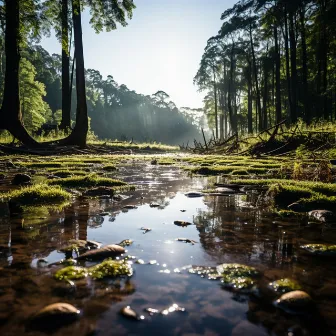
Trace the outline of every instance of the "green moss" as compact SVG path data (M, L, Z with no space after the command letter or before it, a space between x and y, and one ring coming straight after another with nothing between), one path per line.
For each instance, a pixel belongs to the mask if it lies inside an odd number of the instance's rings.
M90 268L89 269L89 274L92 278L97 279L101 279L107 277L127 276L131 276L133 273L133 271L129 263L122 261L110 260L106 260L101 263Z
M296 281L286 278L278 280L277 280L273 282L269 283L269 287L276 292L285 293L296 290L301 290L301 287Z
M249 171L243 170L235 170L231 172L230 175L241 175L239 176L246 175L251 175L247 172Z
M88 276L88 271L86 268L77 266L68 266L56 272L54 276L56 280L78 280L84 278Z
M280 207L285 208L289 205L295 202L296 202L302 198L309 198L316 194L316 193L311 190L307 188L300 187L291 185L282 185L276 184L271 186L268 192L268 195L272 196L272 197L274 201L275 205Z
M112 165L104 165L102 169L105 171L115 171L117 170L116 166Z
M228 264L224 264L217 266L217 271L224 276L224 275L228 275L234 277L251 277L259 275L259 272L253 267L235 263L230 263Z
M97 175L92 174L90 175L83 176L79 176L50 180L49 179L48 184L53 185L59 185L63 187L74 188L78 187L81 188L85 188L101 186L125 186L126 184L125 182L118 180L115 179L98 177Z
M336 245L318 244L305 244L307 245L302 245L299 247L313 254L320 255L335 255L336 257Z
M71 199L71 194L62 189L58 186L51 186L44 184L37 184L35 185L21 188L7 193L3 195L6 200L15 203L23 205L32 205L52 203L58 203L65 202Z
M50 171L49 172L61 178L65 178L71 176L77 176L82 175L80 176L86 175L89 173L87 172L82 170L78 170L74 169L71 170L65 169L51 168L46 170Z
M223 275L222 280L221 280L224 286L224 287L228 287L237 290L245 290L249 289L254 285L254 281L252 278L248 277L237 277L233 275Z
M58 168L62 167L63 164L59 162L20 162L19 164L22 166L32 168Z
M335 210L336 202L336 196L330 196L330 197L319 194L315 194L317 195L314 195L310 198L306 198L300 199L299 203L304 207L306 211L310 211L318 209L328 210L333 211Z

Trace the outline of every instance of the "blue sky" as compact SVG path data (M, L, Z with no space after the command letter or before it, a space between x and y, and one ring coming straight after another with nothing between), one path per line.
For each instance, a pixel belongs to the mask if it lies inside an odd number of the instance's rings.
M85 58L85 67L99 70L104 77L110 74L120 84L126 84L128 88L144 94L152 94L159 90L165 91L178 106L202 107L203 94L197 92L197 88L193 84L193 78L196 73L207 39L217 33L221 25L220 15L227 8L232 6L237 0L133 0L137 7L134 12L134 16L127 27L119 27L114 31L97 35L89 24L89 14L86 10L83 15L83 39ZM42 44L50 53L60 53L60 44L52 37L43 40Z

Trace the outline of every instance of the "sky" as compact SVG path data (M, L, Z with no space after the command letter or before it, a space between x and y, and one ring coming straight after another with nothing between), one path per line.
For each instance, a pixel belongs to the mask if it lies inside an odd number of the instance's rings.
M178 107L186 106L195 108L202 107L202 100L205 93L199 93L193 83L193 79L198 69L199 63L208 39L212 36L216 35L222 24L220 17L222 12L233 5L237 0L134 0L136 7L133 17L126 28L119 26L117 30L96 34L89 24L89 12L85 11L82 18L85 67L98 70L103 76L112 75L118 84L124 84L131 90L147 95L163 90L168 94ZM54 37L44 38L41 45L51 53L60 53L60 45Z

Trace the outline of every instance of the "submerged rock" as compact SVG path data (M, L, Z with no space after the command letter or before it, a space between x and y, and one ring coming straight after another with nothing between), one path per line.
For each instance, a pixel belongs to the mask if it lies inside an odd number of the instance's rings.
M282 295L279 299L274 302L275 306L286 311L286 312L293 313L298 313L306 311L312 308L313 304L313 301L309 294L303 291L299 290L295 290Z
M31 178L28 174L24 174L18 173L20 174L16 174L12 180L11 184L12 183L14 185L20 185L29 184L31 182Z
M88 251L80 255L77 259L80 260L86 259L95 260L101 260L110 257L115 257L120 255L124 253L125 251L124 247L123 247L119 245L111 244L113 245L108 245L101 248Z
M336 256L336 245L320 244L307 244L305 245L301 245L300 248L310 253L311 254L319 256Z
M308 213L309 216L314 218L319 221L324 223L329 222L335 222L336 220L336 216L332 211L324 210L313 210Z
M132 266L131 268L130 264L124 261L106 260L99 264L89 268L89 274L92 278L96 279L100 279L108 277L127 276L131 276L133 273Z
M136 313L130 306L125 306L127 307L123 307L120 311L120 315L121 314L126 317L131 319L138 320L143 320L145 318L142 314L141 316Z
M129 246L134 243L133 242L131 239L124 239L126 240L122 240L119 244L116 244L121 246L123 247L128 246Z
M66 303L55 303L45 307L35 314L31 318L29 322L29 328L37 330L46 330L51 331L61 327L62 326L72 323L78 319L80 315L80 311L76 308L70 304Z
M85 251L91 249L96 249L101 247L101 244L97 242L90 240L78 240L72 239L68 241L68 245L61 248L60 251L65 253L74 251L77 252Z
M186 196L190 198L199 197L203 197L204 195L203 193L199 192L187 192L189 193L185 193L185 197Z
M160 206L160 204L154 203L150 203L150 207L153 208L161 207Z
M186 221L176 220L175 222L174 220L174 224L178 226L185 227L193 224L191 223Z
M299 290L302 288L301 287L296 281L286 278L278 280L269 283L269 286L273 291L282 293L286 293L292 291Z

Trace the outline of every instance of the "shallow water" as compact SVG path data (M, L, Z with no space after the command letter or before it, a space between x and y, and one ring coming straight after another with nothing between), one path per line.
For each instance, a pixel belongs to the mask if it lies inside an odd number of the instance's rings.
M289 329L295 325L294 335L321 335L336 334L336 292L326 297L319 290L328 285L336 285L335 275L336 267L333 260L316 258L302 254L299 249L299 244L322 242L335 243L336 229L319 224L310 224L276 219L262 209L253 207L247 201L255 201L257 195L251 192L246 196L238 195L189 198L183 194L188 191L207 188L208 178L190 178L176 168L141 164L124 164L117 173L126 181L139 186L135 192L124 193L129 197L122 201L79 199L62 211L49 213L45 209L13 219L3 215L0 221L0 335L40 335L25 330L25 323L32 314L48 304L56 302L69 302L83 311L80 321L56 331L56 335L271 335L290 335ZM127 248L127 255L133 256L134 275L128 280L101 281L83 280L76 282L76 288L53 279L54 268L36 261L45 257L50 264L65 257L59 250L70 239L90 239L106 244L117 243L125 239L131 239L135 242ZM262 286L273 280L288 277L297 280L316 302L317 310L309 316L292 316L275 309L272 304L273 298L267 296L257 297L251 295L232 292L222 289L219 281L209 280L188 272L188 265L213 266L226 262L244 263L255 267L264 274L258 283ZM146 318L142 321L130 320L119 314L120 308L129 306ZM186 310L150 316L143 310L150 307L161 311L175 303ZM187 227L180 227L173 224L176 219L194 223ZM197 242L193 245L175 240L186 237ZM137 209L127 210L121 209L126 205L137 205ZM136 259L143 259L146 264L135 264ZM110 212L108 216L99 216L102 211ZM149 203L158 203L160 207L150 207ZM145 234L141 227L152 228ZM151 260L157 260L152 264L147 264Z

